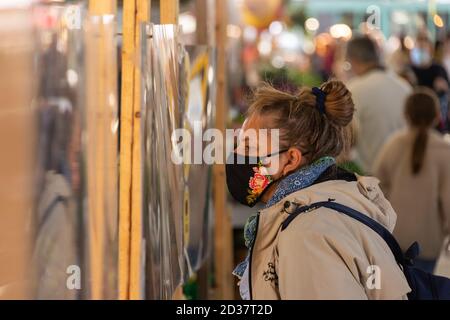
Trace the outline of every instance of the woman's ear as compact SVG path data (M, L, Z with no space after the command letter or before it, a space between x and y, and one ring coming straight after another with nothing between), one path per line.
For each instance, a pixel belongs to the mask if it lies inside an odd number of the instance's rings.
M297 148L293 147L286 151L286 157L287 161L282 171L282 176L285 176L292 172L296 171L301 165L302 163L303 157L301 151Z

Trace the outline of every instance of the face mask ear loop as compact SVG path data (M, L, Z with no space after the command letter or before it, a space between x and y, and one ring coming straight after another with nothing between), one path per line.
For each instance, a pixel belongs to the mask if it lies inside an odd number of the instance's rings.
M285 149L283 149L278 151L262 157L259 157L259 160L257 160L261 162L262 165L262 162L262 161L266 159L267 158L271 157L275 155L278 155L285 152L289 150L289 148ZM273 183L283 178L284 176L284 175L279 178L275 180L272 180L271 184L272 183ZM263 193L265 191L264 189Z
M270 154L263 157L264 158L271 157L275 155L278 155L285 152L289 150L289 148L285 149L283 149L276 152L274 152Z
M271 154L267 155L263 157L260 157L260 160L262 160L268 157L269 157L283 153L289 150L291 148L286 148L288 149L283 149L277 152L275 152ZM281 177L273 181L276 181L280 180L286 176L284 173ZM305 152L303 153L302 151L302 157L303 157L308 154L311 152Z

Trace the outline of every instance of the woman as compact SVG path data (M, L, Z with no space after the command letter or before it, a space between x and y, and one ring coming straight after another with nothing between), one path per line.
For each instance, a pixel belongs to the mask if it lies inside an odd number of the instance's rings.
M265 208L247 222L244 235L249 251L248 258L235 269L234 274L241 278L240 291L243 299L405 299L410 289L387 244L372 230L354 219L332 210L323 207L296 216L287 227L281 227L284 221L296 208L321 201L335 201L362 212L392 231L396 220L396 214L378 187L378 179L367 177L358 177L337 167L335 159L348 144L350 126L355 108L350 93L341 81L330 80L317 88L303 88L295 95L277 90L268 85L263 85L256 90L233 157L243 158L252 165L227 161L226 172L229 191L241 203L252 206L259 201L265 203ZM279 147L276 151L271 149L273 135L250 144L246 131L279 128Z
M439 121L439 102L432 89L424 88L419 88L406 100L405 109L405 115L409 125L408 129L400 132L391 137L382 149L374 165L373 171L376 176L380 178L383 189L398 214L398 223L394 233L404 251L412 242L417 240L421 247L420 259L416 259L416 264L427 272L432 272L446 233L448 233L448 226L450 219L450 146L444 141L443 137L432 129Z

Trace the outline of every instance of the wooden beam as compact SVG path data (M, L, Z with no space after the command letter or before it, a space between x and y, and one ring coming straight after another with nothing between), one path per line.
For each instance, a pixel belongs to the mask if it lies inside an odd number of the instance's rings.
M123 0L123 31L121 59L122 59L122 79L120 125L120 140L119 193L119 299L129 299L130 271L131 208L132 186L132 156L134 111L135 61L135 42L136 0Z
M142 210L141 161L141 139L140 135L141 131L141 68L140 63L141 41L141 24L150 20L151 0L136 0L136 11L135 26L134 36L135 34L134 55L135 59L134 64L135 70L134 74L133 133L132 156L132 178L131 215L131 222L130 279L130 299L143 299L142 288L142 279L146 276L141 273L142 269L142 254L143 250L142 237Z
M115 0L102 0L104 1L89 0L89 13L92 15L114 14L115 14L117 10L117 1Z
M207 17L208 11L208 0L195 0L195 4L196 26L196 44L199 45L208 44L208 15Z
M214 231L215 277L216 281L215 292L215 299L233 299L233 280L232 271L233 255L232 253L233 247L231 218L227 204L227 200L225 170L224 165L219 165L215 164L213 168L213 187L215 222ZM226 49L227 37L226 33L227 19L227 8L226 1L220 0L216 0L216 40L217 58L216 77L217 81L216 98L216 128L222 131L225 137L225 133L227 118L227 104Z
M211 0L195 0L195 12L197 24L196 33L196 45L213 45L211 38L211 34L214 34L214 26L211 22L211 18L216 19L209 14L215 12L211 10L214 5L211 5ZM210 288L210 284L209 277L212 270L212 257L208 256L205 260L203 264L200 268L196 273L196 278L198 290L198 298L201 300L206 300L209 298Z
M177 0L161 0L160 3L160 18L161 24L177 24L178 22L179 8L179 1Z
M141 23L149 21L150 15L151 0L123 0L123 36L122 59L122 94L121 117L121 141L120 164L120 245L119 260L120 272L119 291L121 299L142 299L141 279L145 275L141 275L142 240L141 180L141 156L140 123L141 111L140 82L141 78L140 69L140 33Z
M111 105L110 95L117 87L117 62L115 58L116 48L114 44L115 32L113 21L109 23L89 23L87 27L86 42L87 57L86 78L87 88L86 92L87 102L87 129L89 136L89 142L87 146L88 165L87 170L88 205L90 238L89 245L91 282L89 281L91 299L109 299L117 297L111 291L112 284L110 278L104 273L104 268L112 262L109 258L115 248L111 248L107 239L109 230L116 225L110 222L116 220L117 207L114 203L117 199L117 133L112 133L110 127L117 119L117 104ZM89 5L89 14L93 16L112 15L116 14L116 1L112 0L99 2L90 0ZM116 112L111 112L112 108Z

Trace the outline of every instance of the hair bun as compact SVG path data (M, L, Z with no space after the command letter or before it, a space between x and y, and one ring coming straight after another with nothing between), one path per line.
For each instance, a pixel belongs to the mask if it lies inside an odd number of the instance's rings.
M325 111L328 119L335 124L341 126L347 126L352 121L354 110L354 105L351 93L344 84L344 83L338 80L329 80L321 85L320 88L322 90L327 94L325 101Z

